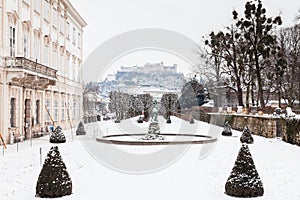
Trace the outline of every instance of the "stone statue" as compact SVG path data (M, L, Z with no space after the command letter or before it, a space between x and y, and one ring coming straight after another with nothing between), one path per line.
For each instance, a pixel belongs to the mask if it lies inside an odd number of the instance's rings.
M158 122L158 107L156 99L153 104L152 113L152 120L150 121L154 122Z
M160 135L160 130L158 120L158 105L156 99L153 103L153 106L151 115L152 117L151 122L149 126L148 132L145 136L140 139L145 140L154 140L158 139L159 140L163 140L165 139L164 136Z

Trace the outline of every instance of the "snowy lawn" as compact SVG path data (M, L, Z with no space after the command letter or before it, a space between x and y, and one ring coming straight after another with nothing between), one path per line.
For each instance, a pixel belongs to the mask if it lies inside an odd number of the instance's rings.
M216 145L211 154L205 159L198 159L203 145L192 145L178 161L168 167L154 173L137 175L119 172L104 166L95 160L86 150L80 139L85 136L74 137L74 141L71 140L70 130L65 132L67 139L67 143L58 145L61 154L73 183L73 194L59 199L101 199L105 200L128 199L134 200L147 199L168 199L172 200L179 199L197 200L201 199L210 200L237 199L224 194L226 181L232 169L241 145L239 141L240 132L233 131L233 137L219 136ZM265 199L280 200L284 199L295 200L300 199L300 151L300 147L288 144L278 139L268 139L254 135L254 144L249 146L255 165L263 183L265 192L264 196L256 199ZM19 143L19 149L17 153L17 144L9 145L3 156L1 148L0 155L0 199L17 200L30 200L35 199L35 190L37 179L41 169L40 162L40 148L42 148L43 163L47 153L53 145L49 143L49 135L32 141L32 148L29 141ZM117 134L124 133L125 127L136 123L133 132L140 133L147 130L149 123L137 124L136 118L117 125L111 121L107 121L86 125L87 132L98 135L100 131L111 134ZM166 124L160 117L161 131L167 133L177 133L181 123L186 123L177 118L173 117L172 124ZM212 127L206 123L198 122L194 125L200 134L204 134ZM132 147L128 151L141 150L144 148ZM213 126L213 130L220 131L216 134L221 135L221 130ZM99 145L96 141L94 145ZM127 147L119 147L125 149Z

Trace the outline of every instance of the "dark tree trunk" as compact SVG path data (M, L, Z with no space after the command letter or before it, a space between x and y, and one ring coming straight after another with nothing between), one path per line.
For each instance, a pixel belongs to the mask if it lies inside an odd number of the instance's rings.
M249 108L249 103L250 89L250 84L247 85L246 98L246 107Z
M243 91L242 90L240 81L238 79L237 84L237 94L238 102L239 106L244 106L243 103Z
M252 79L251 90L251 101L253 107L255 104L254 90L254 82Z
M258 55L256 53L255 57L256 69L257 82L258 86L258 96L259 100L258 98L260 105L260 107L264 108L265 106L264 98L263 93L263 88L261 75L260 73L261 69L259 65Z
M277 81L279 82L277 87L278 91L278 98L279 104L279 108L281 108L281 83L280 85L281 81ZM277 78L280 79L280 77Z

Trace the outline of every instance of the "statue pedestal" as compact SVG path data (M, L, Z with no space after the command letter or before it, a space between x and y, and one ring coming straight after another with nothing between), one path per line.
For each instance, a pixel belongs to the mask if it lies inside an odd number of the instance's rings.
M159 123L154 121L150 123L148 131L148 134L160 134L160 132Z
M140 139L145 140L157 140L155 139L161 140L165 140L165 137L161 135L160 136L160 132L159 123L155 121L154 121L150 123L149 127L148 132L145 136Z

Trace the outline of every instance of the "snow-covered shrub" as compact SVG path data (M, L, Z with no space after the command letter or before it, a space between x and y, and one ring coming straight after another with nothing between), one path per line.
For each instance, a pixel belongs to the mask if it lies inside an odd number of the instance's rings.
M170 116L168 116L167 119L166 123L170 124L172 122Z
M70 177L67 171L65 164L62 159L59 151L57 146L53 146L48 153L46 158L42 169L39 175L36 187L36 195L37 197L48 198L55 198L73 194L72 193L72 182Z
M80 122L76 131L76 135L86 135L86 132L84 126L82 122Z
M264 190L262 182L256 169L255 165L248 147L246 144L243 144L240 150L231 173L225 185L225 193L228 195L236 197L241 197L245 198L262 196L264 194Z
M139 123L143 123L143 120L141 116L140 116L138 120L136 121Z
M63 129L59 126L58 125L52 133L50 137L50 143L65 143L66 141L65 135L63 134L62 130Z
M251 133L250 128L249 130L248 126L245 126L242 134L240 138L240 142L243 143L252 144L254 141L252 136Z
M224 130L223 128L222 135L225 136L232 136L232 133L231 128L228 121L226 121L224 125Z
M193 117L190 119L190 124L194 124L195 123Z

